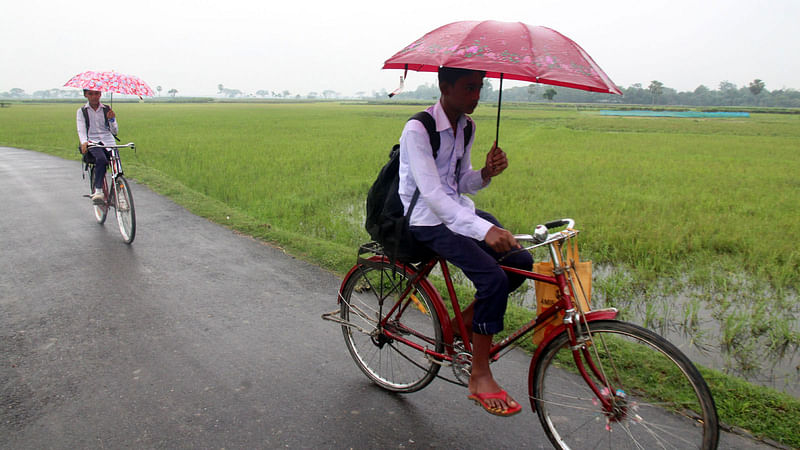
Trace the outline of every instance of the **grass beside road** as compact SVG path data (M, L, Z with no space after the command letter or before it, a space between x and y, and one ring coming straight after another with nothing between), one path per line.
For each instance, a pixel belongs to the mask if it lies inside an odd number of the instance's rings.
M702 288L702 305L731 328L724 336L730 342L747 350L739 359L782 349L795 352L800 341L796 331L800 255L796 246L800 232L800 193L796 174L800 172L800 116L759 114L747 119L719 120L605 117L565 108L506 108L503 113L499 142L509 155L511 168L474 199L479 207L492 211L514 232L530 232L535 224L563 216L578 220L585 257L623 270L629 276L597 284L596 295L608 303L619 302L632 292L647 294L657 286L690 284ZM139 151L122 155L126 173L202 216L283 247L289 252L342 274L354 262L357 245L368 239L362 225L364 196L407 118L421 106L310 104L121 104L116 105L123 142L135 141ZM705 371L724 422L800 448L800 403L796 398L744 383L718 372ZM74 115L78 105L32 104L0 109L0 145L30 148L77 160ZM481 106L474 116L478 125L473 164L478 167L494 136L494 109ZM518 307L508 315L508 329L528 320L530 312Z

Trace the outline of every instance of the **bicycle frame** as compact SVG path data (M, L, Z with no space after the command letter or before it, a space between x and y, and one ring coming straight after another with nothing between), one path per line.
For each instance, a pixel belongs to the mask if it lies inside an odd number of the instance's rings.
M452 362L456 352L453 345L455 336L450 320L442 320L449 317L444 301L438 290L426 279L437 265L440 267L447 289L459 334L466 337L467 330L447 262L441 257L434 257L417 268L407 264L399 264L398 269L406 272L411 278L393 304L387 305L388 309L378 327L389 339L402 343L421 352L437 361ZM502 356L502 352L521 338L563 311L564 317L561 323L547 334L537 347L532 358L531 367L535 365L542 352L552 340L566 330L576 367L599 401L608 409L612 406L608 397L603 394L589 372L604 386L608 384L601 368L597 367L586 345L581 326L597 320L615 319L618 310L611 308L584 312L576 309L568 274L570 268L563 263L558 243L576 235L578 231L569 231L568 235L549 239L525 249L548 245L554 268L553 276L500 265L504 271L520 275L530 280L556 285L560 294L557 302L540 313L533 319L499 342L493 344L490 350L490 361L495 362ZM407 339L403 334L410 333L419 338L424 338L408 328L395 333L392 326L387 326L389 319L399 317L413 301L408 295L414 287L423 290L431 299L438 315L446 351L441 353ZM375 255L369 258L359 258L358 263L345 278L340 290L339 301L346 281L363 265L390 263L386 255ZM467 352L472 352L470 340L463 340Z
M100 143L90 143L89 148L101 148L106 149L108 155L109 153L108 163L111 173L112 179L116 179L119 175L124 175L119 154L119 148L130 148L135 150L135 144L131 142L124 145L111 145L107 146Z

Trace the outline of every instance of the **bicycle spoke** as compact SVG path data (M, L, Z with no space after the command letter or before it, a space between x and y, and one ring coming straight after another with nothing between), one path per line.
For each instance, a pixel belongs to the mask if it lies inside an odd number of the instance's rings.
M440 366L428 359L424 352L407 344L409 343L441 353L443 348L438 318L429 298L420 290L410 288L410 294L420 305L407 307L412 300L399 298L408 285L409 276L402 270L382 261L371 261L352 272L341 291L340 314L344 338L353 359L362 371L377 384L386 389L402 392L412 392L426 386L436 375ZM392 318L385 317L387 312L392 312ZM392 338L402 336L401 341Z
M673 346L658 336L640 327L617 321L600 321L589 324L589 339L581 344L581 360L587 368L586 379L576 370L571 347L566 332L551 341L536 362L530 375L531 401L551 441L556 447L585 448L599 442L612 448L715 448L718 436L718 420L710 392L694 366ZM592 390L588 382L596 384L597 390Z

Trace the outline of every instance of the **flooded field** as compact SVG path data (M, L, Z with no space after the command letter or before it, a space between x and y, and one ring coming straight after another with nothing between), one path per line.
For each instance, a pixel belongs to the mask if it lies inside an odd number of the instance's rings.
M646 292L633 292L625 287L619 288L630 275L607 266L595 266L594 271L592 308L615 307L620 311L620 319L641 325L658 333L677 346L697 364L718 370L800 398L800 304L796 293L776 293L741 276L730 279L724 288L703 289L690 286L685 279L653 286ZM535 310L535 288L515 296L515 303Z

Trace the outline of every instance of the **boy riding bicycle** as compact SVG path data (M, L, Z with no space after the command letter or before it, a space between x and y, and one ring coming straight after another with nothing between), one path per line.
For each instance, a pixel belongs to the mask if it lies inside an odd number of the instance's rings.
M509 293L521 285L525 278L506 274L496 261L518 247L516 240L491 214L475 209L473 202L462 194L473 194L485 187L508 166L506 155L495 143L487 154L485 166L480 170L473 170L469 161L474 136L465 144L463 138L470 115L478 105L484 72L443 67L439 69L440 101L427 110L435 120L441 143L438 156L434 159L428 133L418 120L408 121L400 138L400 196L406 211L417 187L421 195L410 219L410 231L417 240L462 270L476 287L475 301L464 310L464 320L471 329L471 338L473 350L471 374L469 384L470 398L492 414L506 416L518 413L522 408L495 381L489 367L489 352L494 334L501 331ZM517 252L504 259L503 264L525 270L532 269L532 256L527 252Z
M94 191L91 196L92 202L96 204L103 204L102 188L108 162L105 149L100 147L88 148L88 141L104 143L108 145L113 144L118 131L118 124L116 120L114 111L108 106L100 103L101 91L83 89L84 95L88 100L86 104L77 110L76 121L81 153L86 157L87 150L94 159L95 169L95 176L93 181Z

